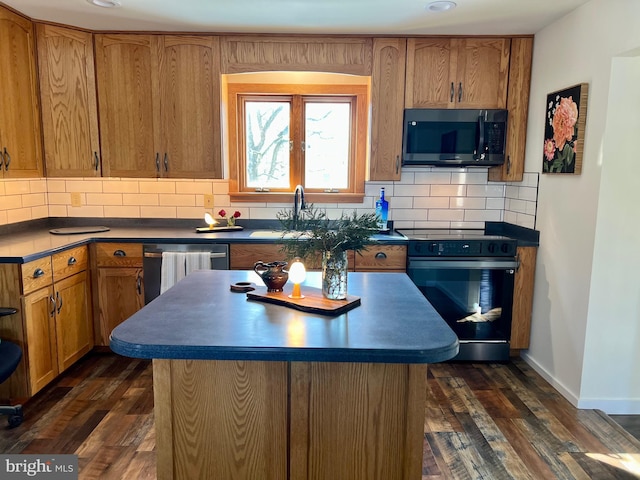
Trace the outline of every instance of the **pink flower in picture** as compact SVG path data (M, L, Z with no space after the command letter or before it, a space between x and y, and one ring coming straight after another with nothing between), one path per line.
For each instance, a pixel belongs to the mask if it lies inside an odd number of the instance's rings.
M544 145L544 154L545 158L549 161L553 160L555 153L556 147L555 143L553 139L546 139Z
M571 96L561 98L560 102L555 111L553 118L553 139L557 148L560 150L564 149L565 143L572 140L574 133L574 128L578 118L578 109L576 104L573 100ZM545 146L545 155L546 153L546 144Z

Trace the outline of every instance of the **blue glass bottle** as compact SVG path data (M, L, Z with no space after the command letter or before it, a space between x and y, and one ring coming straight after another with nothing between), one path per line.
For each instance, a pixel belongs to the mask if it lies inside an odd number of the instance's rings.
M385 190L383 186L380 192L380 198L376 201L375 206L375 212L378 217L378 226L379 230L384 231L388 230L388 208L389 204L385 197Z

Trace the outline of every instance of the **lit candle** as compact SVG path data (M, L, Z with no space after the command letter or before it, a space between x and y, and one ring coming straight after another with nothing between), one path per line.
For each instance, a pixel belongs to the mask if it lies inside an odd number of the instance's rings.
M297 258L292 264L288 272L289 278L293 284L293 291L288 297L294 299L304 298L304 295L301 294L300 284L305 280L306 276L306 271L304 266L302 262Z
M204 218L205 222L209 225L209 229L213 229L214 225L218 223L218 221L213 218L212 215L207 212L206 214L205 212Z

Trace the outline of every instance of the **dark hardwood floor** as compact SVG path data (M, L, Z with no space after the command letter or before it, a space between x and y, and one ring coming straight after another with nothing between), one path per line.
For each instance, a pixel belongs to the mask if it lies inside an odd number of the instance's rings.
M600 411L575 409L523 361L517 360L507 364L440 364L430 366L428 376L428 398L425 405L425 435L423 461L423 480L450 479L640 479L640 442L609 417ZM76 453L79 457L80 479L155 479L155 442L153 421L152 369L149 361L124 358L113 354L92 353L70 369L57 380L25 405L25 422L18 428L8 429L3 418L0 430L0 453Z

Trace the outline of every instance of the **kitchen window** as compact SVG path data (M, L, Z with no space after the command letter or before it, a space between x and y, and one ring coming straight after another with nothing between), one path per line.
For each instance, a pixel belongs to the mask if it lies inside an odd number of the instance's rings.
M229 123L230 197L237 201L288 201L296 185L302 184L310 201L333 202L360 202L364 194L364 179L366 170L367 114L367 87L363 85L328 85L230 84L228 89Z

